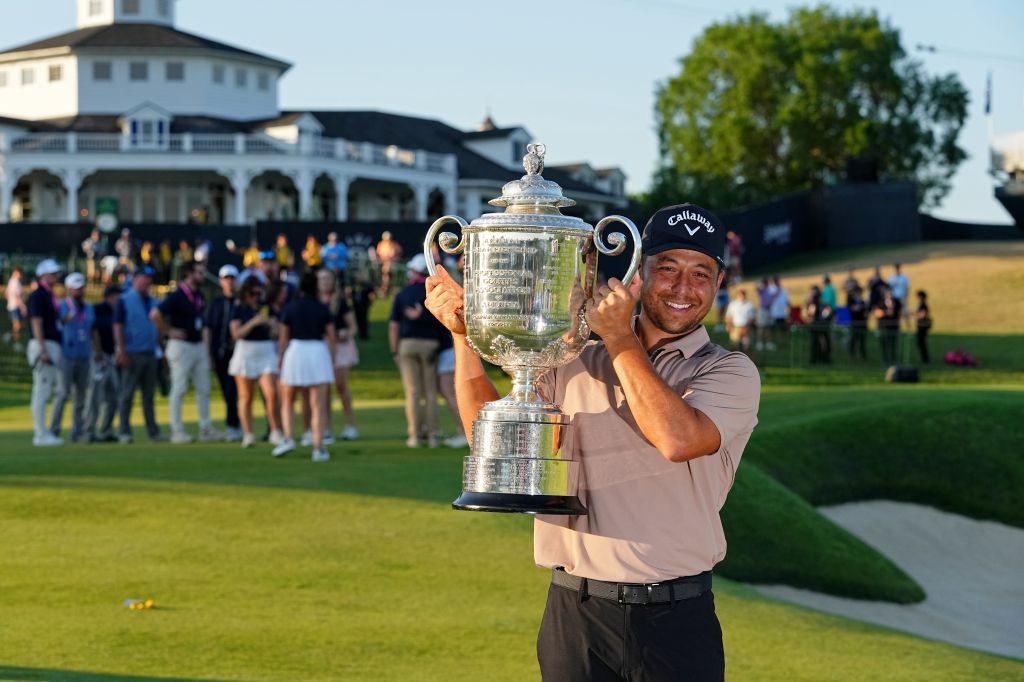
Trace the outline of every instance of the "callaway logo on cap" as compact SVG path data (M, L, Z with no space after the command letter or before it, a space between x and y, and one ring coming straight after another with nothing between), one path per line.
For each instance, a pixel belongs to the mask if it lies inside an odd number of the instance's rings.
M645 255L652 255L673 249L686 249L701 252L724 264L724 253L726 237L724 227L717 216L703 208L692 204L683 204L659 209L650 219L643 230L642 247Z

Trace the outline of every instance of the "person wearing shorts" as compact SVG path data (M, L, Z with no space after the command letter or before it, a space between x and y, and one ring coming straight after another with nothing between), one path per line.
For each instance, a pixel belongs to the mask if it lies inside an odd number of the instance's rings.
M284 440L280 425L277 384L278 366L276 350L272 335L276 322L266 309L261 308L263 286L257 278L251 277L242 285L237 303L234 307L229 325L230 333L235 345L228 368L228 374L234 377L238 390L238 410L243 432L242 448L251 448L256 442L253 430L252 404L257 384L263 394L270 433L269 441L276 446Z
M355 340L357 326L354 312L349 304L344 288L342 288L337 303L337 307L334 317L337 343L334 358L335 387L341 400L346 426L342 433L343 440L354 440L359 437L355 424L351 390L349 384L349 369L359 363L359 355Z

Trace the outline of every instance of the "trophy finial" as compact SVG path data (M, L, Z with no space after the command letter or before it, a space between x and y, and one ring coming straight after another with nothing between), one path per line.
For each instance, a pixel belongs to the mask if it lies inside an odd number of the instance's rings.
M532 143L527 145L527 153L523 159L523 165L528 175L538 175L543 171L544 165L544 158L546 151L546 146L541 143Z

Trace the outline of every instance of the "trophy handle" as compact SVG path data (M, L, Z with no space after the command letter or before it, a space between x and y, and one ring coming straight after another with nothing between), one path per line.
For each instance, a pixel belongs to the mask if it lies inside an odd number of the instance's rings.
M641 237L634 223L626 217L615 215L603 218L594 228L594 242L599 252L604 255L613 256L622 253L625 247L625 237L622 233L614 232L608 235L608 243L606 244L602 235L605 228L611 223L619 222L626 226L634 240L634 251L628 269L622 280L623 285L628 287L639 268L641 256Z
M459 223L460 231L468 227L468 223L460 216L449 215L440 218L434 222L428 230L424 241L423 252L430 276L436 276L437 272L432 251L432 244L437 233L444 224L451 222ZM452 255L462 253L465 246L465 235L457 236L449 231L441 234L438 242L440 247L444 252Z

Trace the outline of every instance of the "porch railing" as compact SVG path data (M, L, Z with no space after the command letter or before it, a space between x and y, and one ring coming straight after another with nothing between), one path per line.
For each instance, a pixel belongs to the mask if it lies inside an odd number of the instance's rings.
M182 133L144 138L116 133L37 132L10 135L0 134L0 155L40 154L145 153L268 155L288 155L311 156L385 166L421 169L436 173L454 173L457 167L454 155L353 141L315 136L302 137L294 142L283 140L264 134L244 134Z

